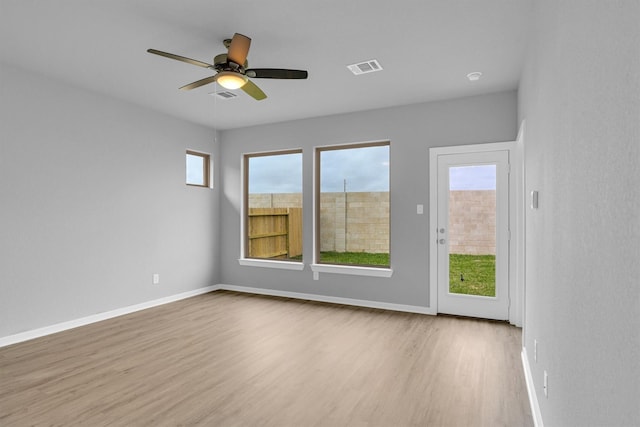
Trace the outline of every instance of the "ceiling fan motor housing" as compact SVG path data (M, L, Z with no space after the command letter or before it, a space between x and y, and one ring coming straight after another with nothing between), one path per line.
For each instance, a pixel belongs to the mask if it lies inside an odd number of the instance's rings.
M215 56L213 61L215 69L220 72L221 71L238 71L242 73L248 68L248 62L246 59L243 65L236 64L228 61L228 57L226 53L224 53Z

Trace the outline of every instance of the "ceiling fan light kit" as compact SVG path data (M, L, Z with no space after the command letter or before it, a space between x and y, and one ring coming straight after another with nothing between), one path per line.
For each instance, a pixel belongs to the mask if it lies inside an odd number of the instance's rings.
M225 88L231 90L238 89L242 87L247 83L248 79L247 75L240 74L236 72L230 71L221 71L216 76L216 82Z
M225 88L230 90L241 89L250 96L257 100L266 99L266 94L248 78L293 79L305 79L309 76L306 70L298 70L263 68L248 69L247 56L250 48L251 38L235 32L233 39L224 39L223 44L229 51L225 54L220 54L214 57L214 65L201 61L149 48L147 52L212 70L217 72L216 74L181 87L180 90L190 90L214 82L218 83Z

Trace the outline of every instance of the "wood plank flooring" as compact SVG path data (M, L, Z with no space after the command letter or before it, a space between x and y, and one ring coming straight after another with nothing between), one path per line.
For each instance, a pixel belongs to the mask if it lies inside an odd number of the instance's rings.
M520 360L521 330L504 323L442 316L428 316L218 291L0 349L0 426L191 426L533 426Z

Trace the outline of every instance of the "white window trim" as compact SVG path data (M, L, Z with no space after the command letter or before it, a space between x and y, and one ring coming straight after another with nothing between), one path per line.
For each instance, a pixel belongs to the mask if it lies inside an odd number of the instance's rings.
M393 272L392 268L365 267L348 265L330 264L317 264L315 263L310 265L311 269L314 273L328 273L352 275L375 277L383 277L388 278L392 276Z
M340 147L342 146L347 147L362 144L390 143L390 139L382 139L380 140L352 143L348 143L329 145L315 146L313 150L313 165L312 169L313 177L313 195L312 199L313 218L312 223L313 231L312 235L313 251L313 263L309 265L314 274L326 273L389 278L393 273L393 268L389 267L371 267L348 265L318 263L317 256L317 223L320 219L316 217L319 199L316 195L319 183L317 181L319 174L317 170L318 166L316 160L319 151L327 148Z
M248 258L239 258L238 261L240 265L245 266L256 267L269 268L291 270L296 270L300 271L304 269L305 266L303 262L285 261L279 261L258 259Z
M296 148L292 149L286 149L260 152L242 153L240 157L240 171L241 175L240 184L240 210L241 214L240 229L240 256L238 260L239 265L253 267L292 270L300 271L304 269L305 265L303 261L298 262L282 260L273 260L253 258L247 258L244 256L246 247L245 230L246 225L245 186L246 173L245 172L245 156L266 153L277 155L279 153L289 153L298 150L303 154L302 148Z

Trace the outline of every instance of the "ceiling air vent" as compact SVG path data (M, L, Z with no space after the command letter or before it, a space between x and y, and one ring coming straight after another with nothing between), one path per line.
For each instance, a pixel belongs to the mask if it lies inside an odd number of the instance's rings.
M213 92L208 95L216 96L225 100L231 99L237 97L238 95L232 92L228 91L221 91L217 92Z
M368 73L379 71L383 69L377 60L374 59L363 62L355 64L349 65L347 67L354 75L358 75Z

